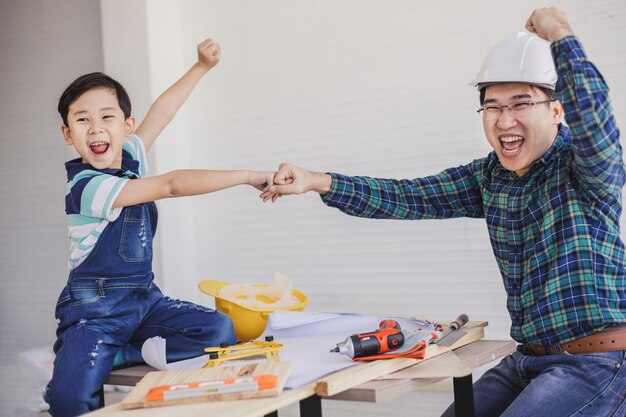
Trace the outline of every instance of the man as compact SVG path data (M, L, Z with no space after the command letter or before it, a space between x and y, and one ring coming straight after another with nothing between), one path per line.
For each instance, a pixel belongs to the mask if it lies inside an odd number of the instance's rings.
M318 191L324 203L356 217L414 219L466 217L485 218L493 248L507 292L507 306L512 320L511 337L519 343L518 350L482 376L474 385L476 416L626 416L626 260L620 235L621 193L625 180L622 152L605 81L595 67L589 62L564 13L556 8L536 9L527 20L526 29L533 34L521 33L505 39L489 53L476 79L485 134L494 151L482 159L428 177L409 180L380 179L309 172L287 163L281 165L272 185L260 197L273 202L282 195ZM454 406L450 407L443 416L454 416ZM561 124L563 116L569 127Z

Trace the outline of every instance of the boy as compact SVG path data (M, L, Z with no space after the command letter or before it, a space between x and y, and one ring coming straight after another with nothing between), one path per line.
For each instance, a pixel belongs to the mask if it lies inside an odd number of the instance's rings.
M220 46L209 38L198 45L198 62L153 103L145 119L136 130L127 93L119 83L102 73L87 74L76 79L61 95L58 108L63 120L61 131L67 144L73 146L81 157L65 164L68 175L66 208L70 240L69 279L57 302L56 317L58 324L53 376L44 394L52 416L73 416L85 413L99 406L98 390L115 364L142 362L141 349L143 342L150 337L159 336L166 338L168 360L179 360L203 354L204 347L236 343L232 324L226 316L209 308L165 297L153 282L152 262L152 242L157 222L156 200L167 198L208 193L241 184L249 184L260 190L272 182L273 172L187 170L175 171L153 177L143 178L146 171L145 154L203 76L220 61Z

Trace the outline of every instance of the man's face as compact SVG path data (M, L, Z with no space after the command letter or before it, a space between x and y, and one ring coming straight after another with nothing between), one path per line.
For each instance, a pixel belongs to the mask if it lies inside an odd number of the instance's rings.
M483 112L483 123L484 131L488 141L495 151L501 163L507 170L516 172L518 176L524 175L529 169L533 162L540 158L551 146L558 132L558 125L561 119L562 108L559 102L555 101L549 103L532 105L516 116L512 115L508 108L503 108L501 112L495 116L490 116ZM535 102L549 99L542 91L527 84L511 83L502 83L486 87L485 96L483 106L489 105L500 106L518 102Z
M70 105L67 118L68 126L62 125L61 130L67 144L73 146L82 158L83 163L90 164L96 169L117 168L121 167L122 146L126 138L134 131L134 118L130 117L126 119L124 114L120 107L114 90L106 88L96 88L86 92Z

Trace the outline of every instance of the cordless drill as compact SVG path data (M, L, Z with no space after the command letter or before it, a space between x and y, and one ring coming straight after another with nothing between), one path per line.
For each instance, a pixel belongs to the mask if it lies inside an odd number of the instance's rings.
M378 329L371 332L351 335L345 341L338 343L336 347L329 351L347 355L352 358L358 358L381 354L401 347L404 343L404 336L401 331L399 323L394 320L384 320L380 322Z

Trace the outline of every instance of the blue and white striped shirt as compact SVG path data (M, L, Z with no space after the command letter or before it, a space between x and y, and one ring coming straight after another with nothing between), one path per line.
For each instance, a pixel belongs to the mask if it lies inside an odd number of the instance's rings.
M142 141L135 135L131 135L123 145L121 168L98 170L82 162L80 157L65 164L68 177L65 202L70 242L70 253L68 264L70 270L76 268L89 255L102 232L109 223L115 221L123 208L113 208L112 205L125 184L129 179L142 177L147 172L146 155Z

